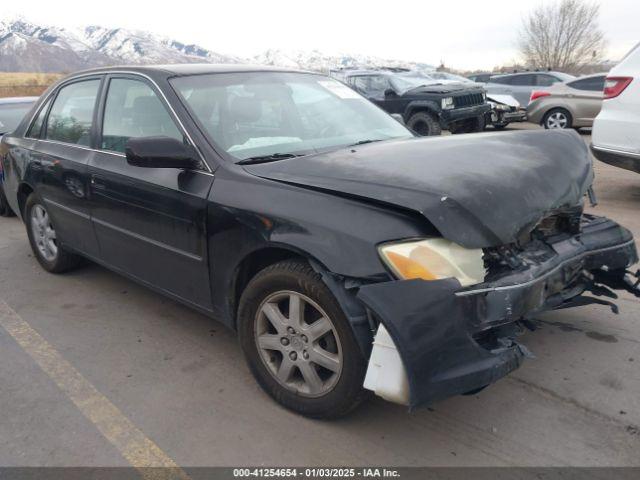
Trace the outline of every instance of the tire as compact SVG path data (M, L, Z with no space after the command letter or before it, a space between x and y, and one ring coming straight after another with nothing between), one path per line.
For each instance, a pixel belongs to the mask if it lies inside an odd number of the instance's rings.
M572 117L570 113L566 109L562 108L554 108L547 112L543 118L542 124L545 129L567 129L572 128Z
M12 210L8 203L8 202L4 193L4 189L2 183L0 183L0 217L11 217L16 215Z
M238 314L238 330L240 343L250 369L263 390L283 406L307 417L324 419L340 417L350 412L369 395L362 387L367 364L355 339L353 331L341 308L318 274L305 262L297 260L286 260L270 266L261 271L249 282L240 299ZM297 309L299 316L288 313L293 298L297 298L302 307ZM320 359L331 368L315 363L313 359ZM316 318L320 320L309 322L305 320ZM300 323L296 322L296 318L304 318Z
M470 130L470 133L484 132L486 125L486 121L484 116L482 115L481 115L476 118L474 123Z
M437 116L427 111L420 111L412 115L407 122L406 126L420 136L436 136L441 135L441 127Z
M57 240L55 228L50 218L47 210L43 203L34 192L28 198L25 205L25 211L24 220L27 230L29 241L34 255L42 267L47 271L53 273L62 273L70 270L78 266L81 262L81 258L65 249Z
M502 130L508 126L509 124L509 122L505 122L507 123L499 124L493 124L493 128L496 130Z

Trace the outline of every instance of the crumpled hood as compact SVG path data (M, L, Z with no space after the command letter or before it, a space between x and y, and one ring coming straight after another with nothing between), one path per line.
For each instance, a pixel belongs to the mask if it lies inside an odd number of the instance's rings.
M593 181L592 163L586 146L577 133L572 131L519 131L422 138L374 143L315 155L243 167L249 172L261 177L374 201L419 212L431 222L444 237L468 248L486 247L512 243L522 234L531 230L548 212L578 204ZM330 215L332 212L317 212L318 215Z
M404 92L404 95L408 95L412 96L424 94L439 94L456 93L464 90L481 92L482 88L473 84L447 81L442 81L440 82L426 85L414 88Z

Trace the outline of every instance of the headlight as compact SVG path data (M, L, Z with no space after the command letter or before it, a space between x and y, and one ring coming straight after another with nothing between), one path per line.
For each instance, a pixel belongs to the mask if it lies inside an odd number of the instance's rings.
M442 238L432 238L417 241L403 242L385 244L379 247L380 254L384 262L399 279L414 279L435 280L447 278L456 278L463 287L484 282L485 272L482 249L467 249L457 244Z
M454 107L454 101L453 97L444 97L446 98L442 98L441 103L442 109L453 109Z

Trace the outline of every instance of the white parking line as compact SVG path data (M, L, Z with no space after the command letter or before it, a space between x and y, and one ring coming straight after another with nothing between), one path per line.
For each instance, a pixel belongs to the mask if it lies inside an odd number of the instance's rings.
M187 474L164 452L139 429L112 403L88 381L39 334L11 308L4 301L0 300L0 324L31 357L39 366L57 385L83 414L88 419L94 424L101 433L123 456L134 467L139 469L143 478L154 479L188 479ZM164 467L151 469L146 467Z

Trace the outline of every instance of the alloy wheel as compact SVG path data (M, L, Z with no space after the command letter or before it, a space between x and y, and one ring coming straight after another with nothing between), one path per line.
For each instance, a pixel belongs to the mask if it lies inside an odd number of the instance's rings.
M567 127L568 121L566 114L559 112L555 112L548 116L546 122L547 128L552 129L563 129Z
M36 204L31 209L31 220L30 218L32 232L38 251L43 258L49 262L53 262L56 258L58 254L58 249L56 233L52 225L48 214L43 206Z
M268 296L259 307L255 321L255 339L261 359L275 380L285 388L305 397L320 397L332 391L341 375L343 364L342 347L334 324L321 307L307 296L293 291L279 291Z

